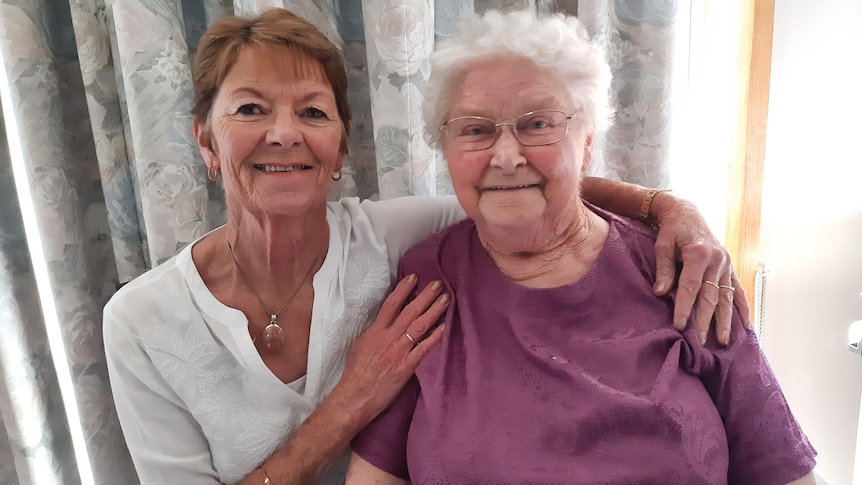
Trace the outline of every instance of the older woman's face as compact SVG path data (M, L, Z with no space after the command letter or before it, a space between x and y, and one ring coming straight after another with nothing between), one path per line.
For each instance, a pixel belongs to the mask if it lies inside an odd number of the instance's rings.
M318 208L325 204L332 173L341 169L344 154L339 152L342 127L332 90L319 64L311 59L299 58L284 47L247 47L242 49L236 62L228 73L215 98L209 118L209 128L195 125L195 131L208 167L221 170L228 204L235 208L241 207L249 211L295 215Z
M573 214L576 206L587 138L575 117L568 124L568 132L560 142L543 146L524 146L515 137L511 127L503 127L495 144L486 150L466 151L460 149L450 133L444 133L442 143L456 194L465 212L482 227L541 230L542 226L552 230ZM538 110L559 110L570 116L575 111L567 90L561 80L523 59L512 59L485 62L474 66L454 93L450 119L463 116L479 116L502 122L508 122L525 113Z

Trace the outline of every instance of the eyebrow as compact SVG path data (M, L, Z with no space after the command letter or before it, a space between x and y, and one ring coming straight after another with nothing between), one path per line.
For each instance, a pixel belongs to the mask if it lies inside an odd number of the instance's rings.
M306 102L321 98L327 98L330 93L325 89L321 87L313 87L308 92L297 98L297 101L302 102ZM232 97L247 95L251 95L257 97L264 98L268 97L260 90L251 86L241 86L226 94ZM334 94L332 96L334 99Z
M307 102L319 98L328 98L331 96L334 102L335 95L332 92L322 88L312 88L309 92L302 96L297 99L302 102Z
M481 110L459 110L451 112L450 119L466 117L482 118L490 120L495 122L499 122L504 119L498 116L492 116ZM565 108L549 105L535 105L535 107L529 108L525 108L517 114L505 119L513 119L526 114L543 110L557 110L565 112ZM531 106L530 104L526 104L526 106Z
M556 96L551 95L547 96L539 96L532 98L527 98L524 102L520 103L521 109L517 116L530 112L538 110L553 109L563 109L562 104ZM452 111L452 117L473 116L482 117L490 119L497 119L490 115L487 109L478 104L468 104Z
M263 97L263 93L257 89L252 87L246 86L242 86L231 91L227 93L229 96L244 95L248 94L259 97Z

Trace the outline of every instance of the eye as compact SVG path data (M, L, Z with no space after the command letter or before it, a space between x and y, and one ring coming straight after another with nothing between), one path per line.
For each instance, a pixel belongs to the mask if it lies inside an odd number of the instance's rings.
M313 107L309 107L304 110L302 114L303 117L313 119L325 120L329 119L328 115L323 111L317 108Z
M532 116L517 123L520 130L542 130L552 128L557 124L554 121L546 116Z
M566 122L565 114L559 111L543 110L525 115L517 120L517 128L520 132L537 134L550 132L558 130Z
M540 119L533 119L527 124L526 129L541 129L549 127L551 125L548 121Z
M456 134L457 136L468 137L473 137L489 135L495 133L495 127L493 124L487 123L472 122L472 123L462 125L457 127Z
M241 105L237 108L236 113L242 115L257 115L262 114L263 111L260 105L251 103Z

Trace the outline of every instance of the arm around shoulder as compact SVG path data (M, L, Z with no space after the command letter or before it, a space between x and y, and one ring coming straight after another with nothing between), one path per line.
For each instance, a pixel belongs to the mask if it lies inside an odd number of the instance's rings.
M464 218L465 214L455 196L429 197L408 196L380 201L363 201L362 204L376 238L385 243L389 257L389 263L393 276L403 254L409 249L432 234Z
M696 308L695 326L704 342L715 314L715 333L722 344L726 345L729 340L732 302L741 308L744 318L748 318L749 310L743 289L735 277L728 253L710 230L706 221L693 203L662 190L648 189L632 184L598 178L584 178L582 192L586 200L608 211L659 226L656 242L656 278L654 289L655 295L664 295L676 285L678 289L674 306L673 323L679 331L686 328L691 311ZM679 261L683 262L681 272L676 268ZM706 281L711 282L703 289Z
M608 211L630 218L637 218L640 212L641 204L647 189L638 185L597 177L585 177L582 182L581 194L585 200Z

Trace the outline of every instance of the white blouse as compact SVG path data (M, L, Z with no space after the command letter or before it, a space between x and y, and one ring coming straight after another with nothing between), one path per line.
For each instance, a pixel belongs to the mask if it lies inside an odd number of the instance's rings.
M262 361L249 336L244 313L220 303L207 289L191 257L191 244L176 256L129 283L115 294L104 310L104 335L111 386L124 435L142 484L209 484L237 482L273 453L336 385L343 370L347 346L371 323L393 282L398 262L405 251L423 238L465 216L454 197L427 198L411 197L374 202L351 198L328 203L327 212L330 234L328 254L313 279L314 297L306 376L285 386ZM346 457L331 467L320 483L343 483Z

